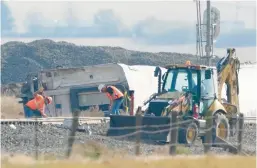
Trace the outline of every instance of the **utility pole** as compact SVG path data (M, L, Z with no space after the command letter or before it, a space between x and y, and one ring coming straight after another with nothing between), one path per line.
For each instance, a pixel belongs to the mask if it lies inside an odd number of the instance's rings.
M206 41L207 39L206 44L205 50L206 52L206 65L209 65L210 67L211 63L211 48L212 50L211 45L211 7L210 0L207 0L207 23L206 27L207 29L206 34L207 32L206 37Z

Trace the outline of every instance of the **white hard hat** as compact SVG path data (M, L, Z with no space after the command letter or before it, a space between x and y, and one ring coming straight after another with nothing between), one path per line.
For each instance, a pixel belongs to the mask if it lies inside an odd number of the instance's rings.
M98 87L98 89L101 93L101 90L106 86L103 84L100 84Z
M51 104L52 102L52 97L46 97L47 101L48 99L48 104Z

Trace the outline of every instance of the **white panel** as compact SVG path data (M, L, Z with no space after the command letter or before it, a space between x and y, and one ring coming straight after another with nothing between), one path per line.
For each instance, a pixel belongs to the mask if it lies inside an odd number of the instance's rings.
M56 114L57 112L58 116L71 116L71 112L70 108L71 110L70 103L70 98L69 94L65 94L56 96L55 95L56 99L55 97L56 101L56 104L61 104L61 109L56 109Z
M52 104L48 105L49 107L50 112L51 110L51 115L56 116L71 116L71 112L70 99L70 95L68 94L62 94L53 96L48 92L47 96L48 95L49 95L53 97L53 101ZM56 104L61 104L61 109L55 108Z
M148 107L143 105L143 102L146 100L154 93L157 93L158 85L158 77L154 77L155 66L150 66L140 65L130 66L123 64L118 64L123 67L130 90L134 90L135 91L134 96L135 96L134 101L134 113L137 109L139 105L144 107L141 108L144 110ZM162 71L162 74L167 71L165 68L160 67Z
M79 106L91 106L96 105L109 104L110 102L106 95L101 93L81 93L78 95L79 99Z
M64 94L66 95L62 95L61 102L62 100L62 116L71 116L71 105L70 107L71 104L70 99L70 95L68 94Z
M218 88L218 76L216 68L214 68L213 73L214 87L216 96L217 96Z
M64 89L52 90L47 90L45 91L46 95L60 95L69 94L70 93L70 89L68 88Z
M99 83L113 82L114 83L122 82L126 79L122 70L122 67L117 64L105 64L103 65L89 66L78 68L61 69L51 70L53 75L52 77L47 77L45 76L45 72L42 72L43 82L47 81L48 85L48 89L58 89L60 88L73 86L80 85L93 85Z

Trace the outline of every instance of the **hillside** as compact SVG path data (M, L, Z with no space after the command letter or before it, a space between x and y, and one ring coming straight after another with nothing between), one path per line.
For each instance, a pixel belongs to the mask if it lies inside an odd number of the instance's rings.
M85 46L78 46L74 44L65 42L56 42L46 39L41 40L37 40L29 43L17 42L9 42L1 45L1 65L2 67L1 72L2 77L1 80L1 84L21 82L25 81L27 74L31 72L36 72L42 69L51 68L55 68L56 66L71 67L93 65L97 64L112 63L116 62L123 63L130 65L152 65L156 66L161 65L165 65L169 63L182 63L189 59L193 63L197 62L197 57L191 54L171 53L159 52L161 53L154 53L133 51L118 47L109 47L101 46L97 47ZM212 62L216 62L219 58L215 58Z

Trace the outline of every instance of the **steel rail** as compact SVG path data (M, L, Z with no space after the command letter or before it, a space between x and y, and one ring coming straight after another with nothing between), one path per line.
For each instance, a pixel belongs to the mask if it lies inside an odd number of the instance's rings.
M36 124L34 123L43 124L61 124L66 120L71 120L74 118L70 117L48 117L50 118L46 118L30 119L0 119L2 125L3 124L23 124ZM109 121L111 119L108 117L79 117L79 122L80 124L87 123L101 123Z
M38 122L36 123L49 124L61 124L66 120L71 120L74 118L70 117L48 117L50 118L46 118L30 119L0 119L2 125L3 124L17 124L30 123L32 124ZM107 122L111 119L108 117L79 117L79 123L100 123ZM245 121L245 123L256 123L257 119L256 117L244 117Z

